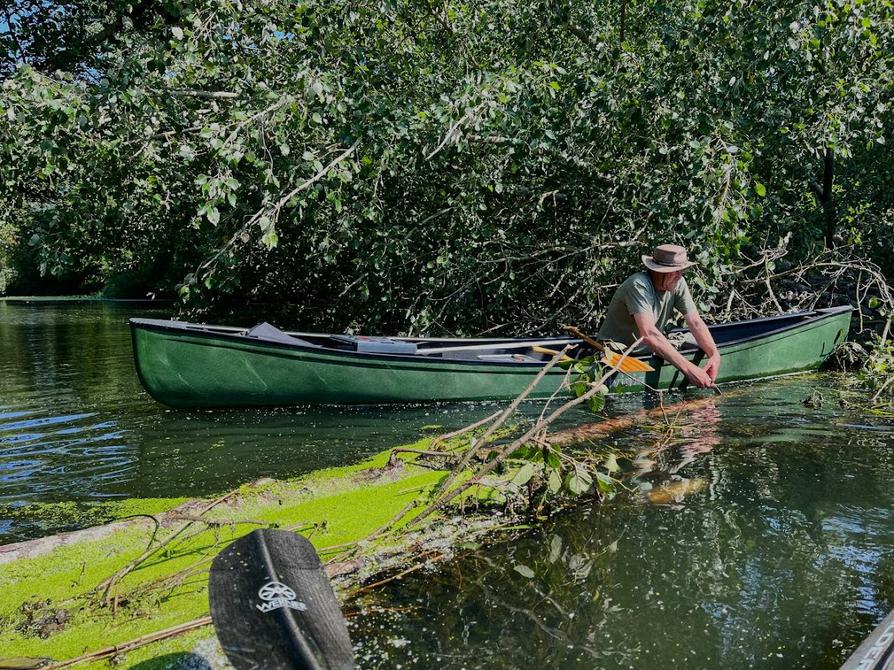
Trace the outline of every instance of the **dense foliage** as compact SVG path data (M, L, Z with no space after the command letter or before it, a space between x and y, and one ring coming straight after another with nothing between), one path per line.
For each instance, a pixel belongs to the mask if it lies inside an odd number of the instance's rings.
M288 325L339 330L348 327L395 332L549 331L562 319L594 320L614 285L655 241L677 240L689 245L702 265L694 283L706 307L714 303L718 282L748 255L790 233L795 256L825 245L852 246L892 271L887 252L894 241L894 118L894 11L891 0L656 1L502 0L337 0L300 2L208 0L152 2L11 0L0 18L0 289L35 290L54 277L80 289L102 288L112 292L176 291L192 307L261 304Z

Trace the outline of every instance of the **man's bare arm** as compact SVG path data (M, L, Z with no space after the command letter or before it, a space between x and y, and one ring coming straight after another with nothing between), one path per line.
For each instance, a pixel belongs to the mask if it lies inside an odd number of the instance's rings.
M721 357L710 331L699 314L696 312L690 312L684 316L687 324L697 344L705 353L707 357L707 364L704 369L713 382L719 373Z
M633 317L645 345L655 354L676 367L696 386L700 388L706 388L713 385L713 379L703 370L682 356L657 327L653 315L646 313L636 313Z

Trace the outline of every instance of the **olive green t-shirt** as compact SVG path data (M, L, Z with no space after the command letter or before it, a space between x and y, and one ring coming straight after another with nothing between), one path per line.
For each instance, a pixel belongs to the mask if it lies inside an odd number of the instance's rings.
M617 288L609 304L605 318L597 337L601 340L610 340L627 345L631 344L640 336L632 315L639 313L651 313L655 319L656 326L663 332L675 309L684 315L697 311L685 279L681 278L673 291L656 291L647 272L638 272L627 279Z

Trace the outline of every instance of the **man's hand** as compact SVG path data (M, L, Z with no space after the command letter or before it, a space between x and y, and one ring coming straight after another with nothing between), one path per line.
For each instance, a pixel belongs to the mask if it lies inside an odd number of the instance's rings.
M704 371L710 378L713 384L719 373L721 362L721 358L719 353L718 353L711 357L710 357Z
M709 388L714 386L714 379L710 375L707 368L703 369L691 363L688 368L683 372L693 385L699 388Z
M710 331L698 313L694 311L685 315L686 321L695 340L700 349L708 354L708 363L702 371L712 382L706 386L713 386L718 376L721 364L721 357ZM702 388L706 387L699 384L688 374L691 382Z

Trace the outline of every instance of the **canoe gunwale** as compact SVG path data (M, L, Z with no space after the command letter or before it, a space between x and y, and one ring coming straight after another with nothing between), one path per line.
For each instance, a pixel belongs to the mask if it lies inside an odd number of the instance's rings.
M547 361L488 361L469 359L427 356L423 353L411 354L398 354L363 352L332 348L321 345L275 342L244 337L240 334L210 330L216 327L172 321L133 318L129 321L134 339L139 329L176 335L216 340L221 343L245 345L277 351L297 352L351 359L353 365L364 361L420 363L432 363L436 365L472 365L490 368L536 369L544 366ZM853 309L850 305L713 325L709 329L726 329L746 324L751 325L798 317L808 317L775 329L758 332L752 335L724 342L717 346L721 353L751 342L759 342L788 331L795 332L811 329L828 319L833 318ZM494 349L500 349L499 343L521 343L529 340L525 338L511 339L494 340ZM690 355L699 351L696 345L685 345L679 350L682 355ZM650 353L634 357L646 361L654 358ZM467 338L463 342L478 342L477 338ZM536 342L543 342L551 338L537 338ZM675 332L686 332L686 329L675 329ZM557 373L565 374L565 370L557 369Z

